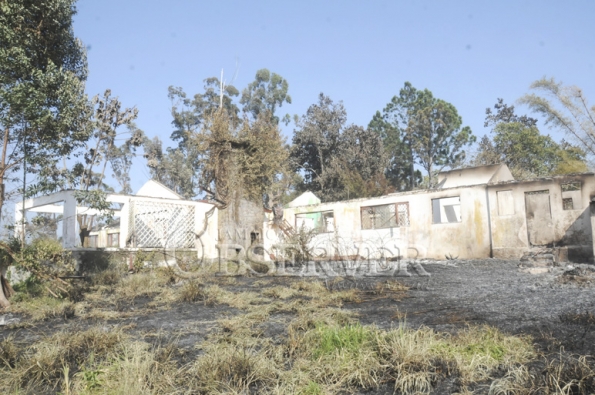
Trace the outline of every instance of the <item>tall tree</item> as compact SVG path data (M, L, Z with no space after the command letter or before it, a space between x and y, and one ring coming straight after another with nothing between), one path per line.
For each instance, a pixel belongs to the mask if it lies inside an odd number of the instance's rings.
M90 109L83 89L87 71L86 57L82 44L74 36L72 28L72 18L75 13L74 0L12 0L0 2L0 130L2 134L2 152L0 156L0 212L3 212L5 182L14 180L17 172L34 173L37 177L37 191L55 189L63 175L56 162L69 156L87 140L90 131L86 127ZM0 306L9 305L4 292L0 292ZM0 282L4 282L6 267L1 268Z
M138 115L138 111L135 107L122 109L122 105L118 98L111 95L111 90L107 89L101 98L97 94L91 101L94 107L94 111L91 121L92 133L89 140L85 143L84 164L80 164L85 168L77 181L81 190L100 189L103 184L108 164L112 165L112 170L120 174L121 181L126 189L125 175L121 173L129 166L130 157L123 158L123 156L134 154L136 148L142 144L144 135L142 131L135 126L134 121ZM118 146L118 140L125 140L122 144ZM122 131L122 127L126 127L128 132Z
M294 134L290 157L295 170L303 173L304 178L300 189L314 191L323 201L339 200L343 199L377 195L386 191L387 186L383 174L388 162L380 136L359 126L351 125L344 128L346 117L346 111L341 103L336 104L327 96L320 94L318 103L311 106L299 122Z
M0 1L0 125L3 143L0 158L0 183L2 190L7 181L13 181L26 165L25 172L35 174L38 181L32 191L55 190L64 175L56 161L69 156L87 140L90 131L87 127L87 120L91 111L84 90L84 83L87 73L86 57L82 44L74 36L72 29L72 17L76 12L73 0L42 0L34 2L24 0ZM4 201L4 194L0 192L0 212Z
M290 157L295 170L303 172L304 178L302 188L324 194L329 192L332 181L327 173L331 165L332 159L339 149L341 132L346 120L346 111L341 103L335 103L327 96L321 93L316 104L311 105L304 116L297 122L297 128L294 133Z
M462 121L455 107L451 104L439 99L433 99L431 104L420 108L411 116L407 132L417 163L427 171L429 187L434 186L437 173L445 167L453 165L465 158L466 153L463 149L464 146L472 144L475 140L470 128L466 126L461 128Z
M201 133L206 123L215 118L215 113L223 108L232 128L237 128L242 121L239 115L239 109L233 99L239 95L239 91L232 85L225 85L216 77L204 79L204 91L189 98L181 87L169 87L168 96L172 103L172 114L174 130L171 135L171 139L178 142L178 148L168 148L163 157L167 162L162 164L162 169L167 175L165 184L187 198L196 197L200 192L199 184L196 175L202 162L205 158L204 153L197 149L194 136Z
M436 172L444 167L453 165L465 157L463 147L474 142L475 138L468 127L461 128L462 121L455 107L451 104L435 98L428 89L418 90L409 82L405 82L404 86L399 92L399 96L394 96L381 113L377 111L368 127L381 136L390 158L390 162L387 172L387 177L398 190L413 189L420 181L422 175L413 168L416 163L426 170L430 185L432 185Z
M277 107L281 107L283 103L287 103L291 104L291 97L288 93L288 82L281 76L275 73L271 73L268 69L261 69L256 72L255 80L251 83L243 90L240 102L243 106L243 111L251 115L252 119L257 119L260 113L268 112L276 124L280 119L275 115ZM288 114L283 117L283 123L288 124L290 119Z
M548 79L544 77L531 85L531 89L542 94L531 93L524 96L519 100L520 103L528 105L531 110L544 116L546 123L563 131L573 140L586 150L592 158L595 154L595 106L589 107L588 102L581 89L575 86L566 86L552 78Z
M381 138L375 133L360 126L350 125L345 128L340 137L339 150L332 159L329 178L339 180L339 184L334 196L334 200L376 196L386 193L390 190L388 183L384 175L385 170L388 164L388 156L385 151Z

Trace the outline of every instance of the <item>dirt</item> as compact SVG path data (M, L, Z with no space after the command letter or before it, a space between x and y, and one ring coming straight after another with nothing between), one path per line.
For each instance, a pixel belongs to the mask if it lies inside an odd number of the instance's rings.
M361 324L372 324L382 328L394 327L404 322L409 327L427 326L439 331L453 331L471 324L488 324L513 334L531 334L541 347L558 350L561 345L568 352L595 355L595 273L590 265L579 265L552 267L547 273L537 274L523 273L519 267L521 262L489 259L469 261L422 262L422 266L429 273L429 277L416 275L412 270L410 277L390 277L410 287L406 293L378 293L374 291L377 283L390 280L384 277L372 278L344 279L329 286L333 289L354 288L361 290L362 302L345 304L344 308L356 313ZM193 342L204 339L216 326L216 320L238 314L238 310L220 306L209 307L199 304L180 303L170 309L131 318L115 324L123 325L134 323L136 331L180 333L180 345L191 346ZM293 316L289 314L271 315L268 322L263 325L264 334L274 337L283 337L286 324ZM238 277L237 283L227 287L235 292L254 291L254 283L260 279L252 277ZM302 278L289 277L272 279L270 285L289 284Z

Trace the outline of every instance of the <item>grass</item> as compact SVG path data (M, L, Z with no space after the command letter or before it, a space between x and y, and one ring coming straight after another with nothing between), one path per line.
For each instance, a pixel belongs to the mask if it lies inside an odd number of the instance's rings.
M361 324L353 312L343 308L345 303L358 303L365 295L357 290L333 290L318 280L260 278L247 288L236 278L199 274L190 279L179 279L167 270L153 269L130 275L112 268L102 273L95 273L88 284L80 287L81 297L74 300L50 298L43 290L43 284L31 284L19 289L11 311L28 315L33 322L59 320L67 330L26 341L16 332L0 341L0 393L127 394L227 393L300 394L334 394L373 391L381 387L402 394L431 393L441 381L450 380L460 384L459 393L471 393L480 386L492 394L527 394L538 393L584 394L594 392L595 363L587 357L562 355L545 359L536 352L529 337L512 336L488 326L468 326L455 333L443 333L427 328L410 328L404 323L387 330ZM132 325L115 330L91 325L96 319L119 319L148 314L157 309L167 309L177 304L196 304L196 310L220 309L208 335L200 327L195 330L207 339L191 348L178 346L175 341L162 345L160 341L169 334L142 333ZM408 290L401 284L390 280L377 283L368 295L393 301ZM543 368L537 375L532 367L539 362Z

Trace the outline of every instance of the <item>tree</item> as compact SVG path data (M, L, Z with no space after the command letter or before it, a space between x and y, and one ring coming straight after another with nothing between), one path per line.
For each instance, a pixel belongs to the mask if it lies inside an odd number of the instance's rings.
M461 127L462 121L455 107L451 104L439 99L434 98L432 93L428 89L418 90L410 83L406 81L398 96L394 96L381 113L377 112L370 123L369 128L381 136L390 157L390 162L387 172L387 177L398 190L413 189L420 181L422 175L413 168L416 163L427 171L430 186L433 185L435 176L438 170L455 164L465 157L464 146L474 143L475 139L469 127Z
M105 190L114 190L105 184L104 180L107 167L110 163L118 181L122 186L125 192L130 190L128 171L131 165L131 157L134 153L136 148L142 144L144 135L133 123L138 114L138 110L134 108L121 109L122 105L118 98L111 96L111 90L107 89L102 98L96 96L91 100L94 110L90 122L92 133L84 148L84 163L76 163L70 175L71 184L80 188L76 195L78 203L84 203L105 212L111 206L105 199ZM84 247L96 216L82 215L76 215L80 231L81 243ZM120 130L121 126L126 126L130 135L120 146L116 142L124 137Z
M198 180L191 160L184 155L184 151L178 147L176 148L168 148L163 153L162 142L157 136L151 140L146 137L143 146L144 152L143 156L147 161L147 165L150 171L152 178L160 182L188 200L195 196L198 189Z
M257 119L259 115L264 112L268 112L276 124L280 120L275 114L277 107L281 107L285 103L291 104L291 98L288 92L288 81L276 73L272 73L267 69L261 69L256 72L255 80L251 83L243 90L240 102L243 106L243 112L251 115L253 119ZM288 114L283 117L284 124L288 124L290 118Z
M295 170L303 172L304 177L303 190L307 189L313 192L329 197L335 195L331 190L332 180L327 173L331 165L332 159L339 149L341 131L346 121L346 112L341 102L336 104L327 96L321 93L316 104L311 105L304 116L300 119L294 132L293 141L290 157Z
M336 104L327 96L320 94L318 103L310 106L306 113L297 124L298 128L294 134L290 157L295 171L303 172L304 177L300 189L314 191L322 200L327 201L378 195L386 191L387 185L383 174L388 162L381 139L378 134L355 125L344 127L346 119L346 111L341 103Z
M418 164L422 166L427 172L430 188L434 185L437 172L447 166L452 165L465 158L466 153L462 148L475 142L475 137L472 133L470 128L466 126L461 129L462 121L453 105L437 98L428 106L419 108L411 117L407 132L411 141L411 145Z
M198 168L201 189L208 193L223 208L227 207L231 202L233 198L245 197L261 204L267 200L267 192L277 176L281 173L287 162L287 154L280 131L268 112L261 113L254 122L244 119L240 129L234 128L226 111L223 107L205 120L202 131L192 136L192 142L203 155L199 158Z
M340 181L338 190L335 197L336 200L375 196L382 195L390 189L384 173L388 163L388 156L385 151L381 138L375 133L360 126L350 125L345 128L340 137L339 150L332 160L330 174L336 174L335 178Z
M87 140L89 133L86 124L90 111L84 89L87 70L86 56L82 44L74 36L72 28L72 18L75 13L74 0L42 0L33 2L26 0L0 1L0 127L3 141L0 159L0 185L3 192L6 183L14 180L18 171L36 174L37 182L34 191L54 190L62 180L63 172L58 170L57 161L69 156ZM8 302L3 292L0 292L0 305L6 306ZM4 202L4 193L0 193L0 213ZM7 267L3 267L1 280Z
M536 125L537 120L524 116L515 115L514 106L505 105L502 99L499 99L494 107L496 112L486 109L486 119L485 126L492 126L493 140L486 136L481 139L479 151L473 162L477 165L503 163L507 164L515 178L522 179L586 171L585 154L582 150L563 141L559 145L548 135L542 135Z
M368 127L380 135L389 156L389 165L386 172L387 177L395 188L400 191L412 189L421 182L421 173L413 168L415 163L412 142L407 132L410 114L414 112L414 103L423 101L425 92L417 90L407 81L398 96L394 96L381 113L377 111Z
M78 169L83 165L83 171L78 170L74 175L80 177L77 182L81 190L86 191L90 189L100 189L103 184L108 163L116 167L115 171L119 173L125 188L126 184L122 171L129 166L127 161L131 158L121 158L127 154L134 154L135 149L142 144L144 133L133 124L138 115L138 110L134 108L121 109L122 105L118 98L111 96L111 90L107 89L101 99L97 94L91 101L94 107L94 111L91 121L92 133L89 140L85 143L84 164L79 163ZM122 145L118 146L117 141L123 139L123 133L119 131L122 126L127 127L129 137L125 139ZM100 168L100 173L95 173L96 166Z
M536 126L537 120L526 115L518 116L515 112L514 106L509 106L505 104L502 98L498 98L494 108L497 112L493 113L491 108L486 108L486 116L484 124L484 127L492 126L501 123L519 123L528 127Z
M161 153L161 158L167 162L159 164L161 168L162 182L185 197L190 198L197 196L200 192L200 187L197 177L201 161L204 160L204 153L198 150L193 137L201 132L206 122L213 119L217 111L221 108L225 109L226 115L229 119L231 128L237 128L242 121L239 115L239 109L234 102L234 97L239 96L239 92L233 85L225 85L216 77L204 79L204 92L195 95L191 100L181 87L169 87L168 96L172 103L172 114L174 130L171 135L171 139L178 142L178 148L168 148L165 154ZM158 164L153 160L156 156L147 155L147 153L156 152L149 149L144 156L152 163ZM152 170L152 175L158 169L149 165Z
M581 89L575 86L566 86L552 78L548 79L545 77L534 82L531 86L532 90L542 93L544 97L534 93L527 94L519 100L520 103L528 105L531 110L544 116L545 118L545 123L562 130L573 140L586 150L591 156L595 154L595 106L590 107Z

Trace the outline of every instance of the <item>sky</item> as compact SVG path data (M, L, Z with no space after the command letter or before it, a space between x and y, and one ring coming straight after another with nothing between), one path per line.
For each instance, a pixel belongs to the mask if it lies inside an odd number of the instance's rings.
M171 103L167 96L168 86L180 86L190 96L203 92L203 80L224 73L224 81L241 90L253 81L257 70L264 68L281 75L288 81L292 103L283 105L277 113L302 116L322 92L335 101L342 101L346 109L349 123L366 126L376 111L380 111L408 80L417 89L428 89L437 97L453 104L466 125L479 137L490 131L483 126L486 107L493 107L499 97L511 105L528 91L532 82L545 76L580 87L593 104L595 100L595 0L577 0L572 2L507 0L499 1L302 1L78 0L73 32L87 46L89 73L86 88L90 96L101 94L109 87L125 107L135 107L140 111L136 124L150 137L158 136L167 145L175 145L168 139L172 132ZM136 159L132 174L132 186L135 191L151 177L143 159ZM539 123L540 130L559 140L565 136ZM296 125L291 124L282 129L289 142ZM529 113L527 109L517 105L517 114Z

